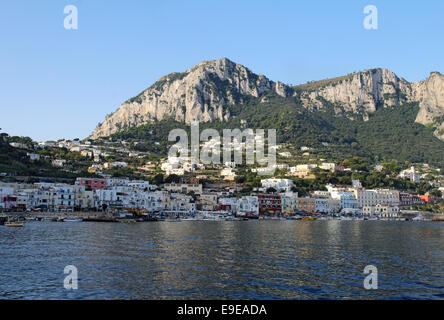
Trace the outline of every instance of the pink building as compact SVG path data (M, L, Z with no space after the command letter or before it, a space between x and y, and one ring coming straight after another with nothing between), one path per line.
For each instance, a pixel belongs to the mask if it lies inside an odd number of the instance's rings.
M7 194L0 194L0 207L6 209L13 208L17 206L17 198L15 195Z
M76 183L76 185L83 186L87 187L93 190L102 189L106 189L107 185L107 183L106 179L90 178L77 178Z

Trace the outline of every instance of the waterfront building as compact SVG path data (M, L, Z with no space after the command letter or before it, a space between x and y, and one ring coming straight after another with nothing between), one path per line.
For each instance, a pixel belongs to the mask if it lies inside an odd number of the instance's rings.
M241 215L245 215L248 214L258 216L259 214L259 201L257 196L242 196L237 202L237 210Z
M281 197L280 195L260 194L258 196L257 194L259 205L259 214L262 215L278 215L282 213L282 208Z
M201 194L199 197L199 203L201 210L207 211L211 211L216 210L216 209L218 205L218 201L217 194Z
M326 185L327 189L330 193L332 199L340 200L342 209L357 209L358 207L358 201L356 200L354 192L349 191L345 188L341 187L335 187L331 185Z
M237 198L233 197L227 197L226 193L225 196L218 199L218 209L221 210L227 211L234 212L238 210L239 203Z
M86 186L76 186L75 189L75 208L81 210L86 210L96 208L95 198L95 194L94 189L92 190L88 190L87 191Z
M298 198L297 201L297 209L301 211L310 212L315 212L316 208L316 199L306 197L308 198Z
M400 206L422 205L425 203L419 196L411 194L407 192L399 192Z
M167 203L167 211L182 212L192 212L196 211L196 204L191 196L179 193L171 193L169 201Z
M294 214L298 209L298 194L296 193L287 193L281 196L282 209L282 212L286 214Z
M328 200L327 198L315 198L315 210L316 212L325 213L329 213L330 211Z
M67 185L57 184L50 187L49 194L50 194L49 199L49 208L57 211L66 210L73 210L75 202L75 196L73 186Z
M14 189L11 187L0 187L0 208L3 209L9 209L17 206L17 196L14 195Z
M374 206L378 204L387 205L398 206L400 202L399 199L399 192L394 190L386 190L388 189L380 190L374 190L354 189L354 195L358 202L358 208L362 208L365 206Z

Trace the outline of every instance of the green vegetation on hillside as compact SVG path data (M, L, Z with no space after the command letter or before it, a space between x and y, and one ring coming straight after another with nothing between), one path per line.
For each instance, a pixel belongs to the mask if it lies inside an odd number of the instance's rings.
M444 169L444 142L433 136L433 129L414 122L420 106L416 103L412 103L390 108L381 108L369 116L369 120L364 122L362 115L354 114L355 121L347 117L335 115L331 104L324 110L313 112L304 108L297 97L283 98L273 94L269 94L265 103L255 98L251 98L243 105L228 106L232 118L227 122L216 121L211 123L200 123L200 129L211 128L218 130L221 136L223 128L246 128L277 129L277 143L290 143L296 148L303 146L313 148L312 153L327 159L339 161L356 156L360 157L371 163L395 160L402 163L428 163ZM188 125L170 119L160 120L114 134L111 139L139 140L138 148L142 151L151 151L156 153L165 154L172 143L168 141L168 135L171 130L177 128L189 129Z

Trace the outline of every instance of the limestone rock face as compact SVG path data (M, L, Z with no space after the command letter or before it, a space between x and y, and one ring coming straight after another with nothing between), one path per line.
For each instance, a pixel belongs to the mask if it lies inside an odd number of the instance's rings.
M440 117L444 115L444 75L437 72L432 72L426 80L416 83L412 85L414 93L414 98L416 101L420 101L420 110L415 121L422 124L427 124L433 122L434 118Z
M217 60L203 62L182 73L175 73L162 77L152 86L137 96L123 103L117 111L106 117L103 123L97 126L91 138L96 138L110 135L123 129L139 126L149 121L163 119L167 117L171 117L178 121L189 123L194 120L205 122L217 120L227 120L230 116L227 106L244 102L247 96L259 97L268 92L273 91L282 96L286 96L288 90L287 86L279 82L275 83L264 76L255 74L248 69L225 58Z
M161 120L170 117L177 121L189 123L195 120L206 122L218 120L225 121L230 119L229 105L243 104L250 97L260 98L259 102L268 102L275 94L285 98L298 97L304 107L314 112L328 108L333 108L337 116L342 114L354 120L359 113L365 121L369 119L369 114L380 108L388 108L410 102L419 102L420 110L415 121L422 124L432 123L436 129L435 135L444 141L444 114L444 75L433 71L429 78L423 81L410 83L387 69L378 68L350 74L339 78L317 81L294 87L290 87L278 81L274 82L262 75L254 73L248 69L225 58L221 59L203 62L182 73L173 73L160 78L157 82L137 96L128 100L121 105L118 110L106 117L103 123L99 124L90 138L104 137L125 129L139 126L153 120Z
M300 94L301 99L305 107L310 109L317 110L326 108L326 102L334 104L336 113L346 112L357 113L361 112L366 113L370 113L375 111L381 107L388 107L402 104L411 100L412 89L410 85L406 80L399 78L392 72L386 69L372 69L335 79L320 81L311 85L312 87L302 86L303 91L295 94Z

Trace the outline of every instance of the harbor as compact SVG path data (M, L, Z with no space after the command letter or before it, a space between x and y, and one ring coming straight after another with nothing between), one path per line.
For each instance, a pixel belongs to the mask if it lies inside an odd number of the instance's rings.
M0 215L0 225L21 227L25 221L31 221L72 222L91 222L114 223L168 222L173 221L177 222L184 221L237 221L260 220L283 220L306 221L327 220L350 221L402 221L425 222L444 222L444 215L437 215L432 213L411 211L402 212L399 216L392 218L380 217L376 215L372 216L357 214L329 214L300 212L300 213L277 215L262 215L262 216L237 212L219 211L195 211L191 212L179 211L163 211L150 213L133 210L130 212L126 211L114 212L35 212L30 213L16 212Z
M193 220L183 219L144 223L106 223L86 222L78 223L43 221L26 221L23 228L0 227L0 248L2 255L0 273L9 281L0 281L0 299L301 299L442 299L442 257L444 253L443 239L444 223L365 220L323 220L307 221L301 220L263 219L231 221ZM375 265L380 273L379 290L367 290L363 287L364 267L370 264ZM63 288L64 268L68 265L75 265L80 273L78 290L70 291Z

